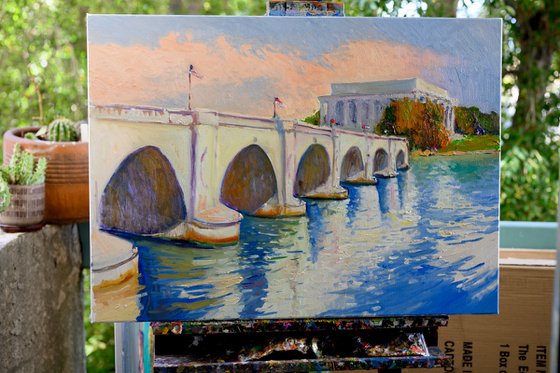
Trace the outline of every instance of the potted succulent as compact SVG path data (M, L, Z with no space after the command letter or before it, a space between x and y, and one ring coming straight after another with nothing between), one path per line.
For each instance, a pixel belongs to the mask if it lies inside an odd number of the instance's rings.
M47 165L47 160L43 157L36 159L32 154L22 150L20 145L16 144L13 150L11 159L9 164L0 167L0 226L4 231L9 232L29 231L39 229L43 226L45 201L45 176Z
M5 164L9 163L12 157L12 150L15 144L20 144L21 148L37 157L46 157L48 164L46 172L45 189L46 198L45 211L45 222L50 223L73 223L86 221L89 217L88 142L80 140L80 131L77 124L65 118L57 118L47 126L16 128L10 129L4 135L4 145L3 152Z

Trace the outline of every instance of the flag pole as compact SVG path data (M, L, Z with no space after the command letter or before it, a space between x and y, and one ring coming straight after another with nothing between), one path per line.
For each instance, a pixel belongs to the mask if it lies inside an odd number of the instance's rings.
M277 98L275 97L273 101L273 118L276 118L277 116L276 110L276 106Z
M191 103L192 99L191 90L191 68L189 68L188 77L188 110L191 111Z

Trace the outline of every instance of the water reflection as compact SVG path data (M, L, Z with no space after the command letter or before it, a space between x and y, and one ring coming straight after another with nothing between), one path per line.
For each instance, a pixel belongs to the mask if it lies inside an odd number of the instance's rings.
M150 241L139 241L135 243L139 250L139 271L141 275L139 279L140 284L145 286L141 296L142 309L138 320L153 320L182 319L186 314L190 318L216 317L228 314L233 318L237 313L239 295L231 292L231 286L238 284L242 281L238 264L239 248L233 247L218 250L181 247Z
M382 179L377 186L345 186L349 192L349 199L342 201L307 200L307 217L287 219L245 218L242 223L240 241L237 246L212 249L186 248L148 242L137 242L140 252L139 268L141 285L145 287L141 295L142 310L138 320L264 318L315 317L319 316L340 317L406 314L447 314L471 312L495 312L497 299L498 156L437 157L414 159L410 170L392 179Z
M297 275L294 266L306 252L298 246L298 242L308 241L307 234L307 218L297 218L274 220L248 217L244 219L239 247L239 272L243 279L237 288L241 294L240 299L243 306L240 314L240 318L248 318L272 316L274 312L266 303L275 303L274 299L280 295L289 296L289 294L281 294L286 287L292 287L294 279ZM279 272L282 276L275 276Z

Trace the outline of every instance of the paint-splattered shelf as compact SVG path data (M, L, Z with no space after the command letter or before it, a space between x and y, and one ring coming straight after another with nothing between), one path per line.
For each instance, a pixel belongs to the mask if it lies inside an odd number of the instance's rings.
M171 322L154 322L150 324L155 335L184 334L242 333L271 332L326 331L337 331L368 330L386 328L392 329L399 328L434 328L448 326L448 316L434 316L429 318L415 317L396 317L353 319L305 319L283 320L246 320L224 321L193 321Z
M437 368L446 366L447 357L436 347L430 350L431 355L426 357L422 356L388 358L390 357L342 358L308 359L259 361L247 362L200 362L191 360L187 357L179 356L156 356L154 366L154 372L164 372L168 373L179 372L197 372L220 371L253 372L257 371L280 372L336 371L345 370L394 369L415 368Z
M447 325L447 316L435 317L416 317L353 319L266 320L205 322L175 322L151 323L154 336L154 372L238 371L271 371L284 372L326 370L348 370L381 369L398 370L404 368L433 368L449 366L449 359L436 347L427 347L437 345L437 328Z

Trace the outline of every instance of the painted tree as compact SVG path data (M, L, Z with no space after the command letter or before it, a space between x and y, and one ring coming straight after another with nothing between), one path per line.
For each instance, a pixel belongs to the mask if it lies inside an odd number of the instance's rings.
M499 114L493 111L490 113L482 113L478 107L464 107L460 106L454 108L455 120L455 128L457 132L468 135L472 135L477 133L477 130L481 130L486 134L498 135L500 130L499 125Z
M401 135L407 137L414 148L425 150L426 149L441 149L446 147L450 141L449 134L444 125L444 107L428 100L424 103L406 98L395 100L385 109L384 116L377 130L378 134L393 135Z

